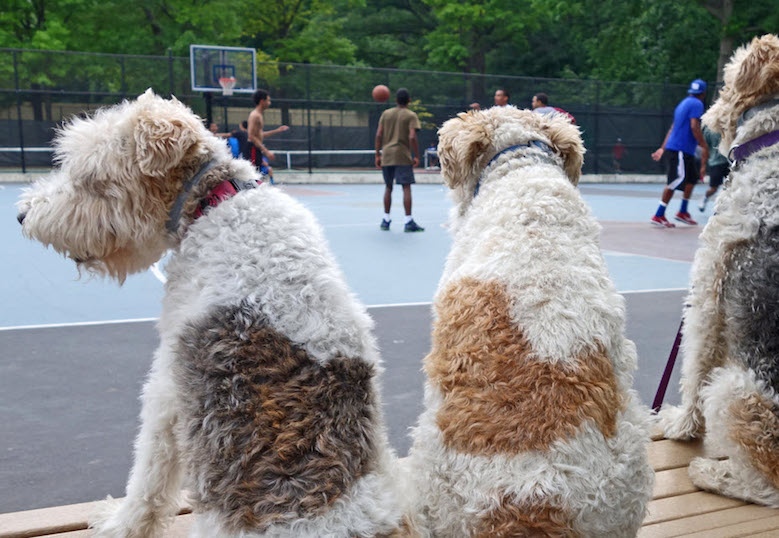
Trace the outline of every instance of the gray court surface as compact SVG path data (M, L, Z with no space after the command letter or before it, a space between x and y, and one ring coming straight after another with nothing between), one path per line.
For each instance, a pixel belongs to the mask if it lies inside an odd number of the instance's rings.
M161 292L161 283L150 272L131 278L122 289L104 281L74 280L74 266L38 245L21 239L12 214L17 187L0 187L0 237L14 256L0 266L4 305L0 337L0 513L122 496L132 457L132 441L138 427L139 392L158 341L153 321L121 321L128 318L156 318ZM450 242L443 224L449 204L440 185L415 186L415 218L428 229L423 234L403 234L398 197L391 232L379 232L381 186L293 186L287 189L317 215L348 281L375 320L376 332L385 366L382 397L392 445L402 457L410 446L409 431L422 409L423 376L420 363L430 346L430 302ZM646 404L652 401L679 324L689 271L700 227L654 230L647 224L662 187L637 185L583 186L581 190L603 227L602 248L611 275L627 302L627 336L638 344L639 366L634 386ZM678 365L665 401L678 402ZM675 212L678 199L670 204Z

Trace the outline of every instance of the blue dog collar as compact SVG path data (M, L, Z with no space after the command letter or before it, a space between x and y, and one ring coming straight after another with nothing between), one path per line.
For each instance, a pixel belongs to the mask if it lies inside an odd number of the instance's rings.
M519 149L531 147L536 147L549 154L549 155L553 155L554 153L550 146L544 142L539 140L532 140L525 144L514 145L504 149L497 153L488 163L485 168L485 170L499 157L504 154ZM474 197L478 194L480 186L481 178L480 176L474 190Z

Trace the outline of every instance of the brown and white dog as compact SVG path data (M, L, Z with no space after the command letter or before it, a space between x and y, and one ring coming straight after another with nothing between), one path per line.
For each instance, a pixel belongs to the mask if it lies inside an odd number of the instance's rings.
M631 389L637 359L635 345L624 337L625 303L610 280L599 246L600 227L576 188L585 151L577 128L562 116L547 117L527 111L496 107L485 111L464 113L442 125L439 148L443 176L455 202L450 221L453 243L434 301L433 347L423 364L426 372L425 409L416 428L408 462L409 490L415 493L415 525L423 535L448 537L583 536L634 536L644 518L654 476L647 459L649 413Z
M683 440L702 436L717 454L729 456L725 461L698 458L689 465L690 477L696 486L730 496L779 508L779 300L779 38L767 34L738 49L724 69L724 87L712 108L703 117L704 124L723 135L719 150L736 161L710 219L701 236L701 246L696 253L692 271L692 287L684 317L685 325L681 389L682 406L662 408L659 421L666 437Z

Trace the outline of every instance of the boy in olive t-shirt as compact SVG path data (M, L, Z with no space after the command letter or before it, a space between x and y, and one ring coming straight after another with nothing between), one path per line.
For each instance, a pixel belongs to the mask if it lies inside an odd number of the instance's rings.
M404 230L408 232L420 232L425 230L413 220L411 209L412 205L411 186L415 181L412 167L419 166L419 148L417 132L421 127L418 117L414 112L408 109L410 98L409 92L404 88L397 90L396 99L397 106L384 111L381 116L376 134L375 147L375 163L377 168L381 168L385 184L384 203L384 215L380 228L385 231L389 230L391 220L390 216L391 198L393 182L402 186L406 220Z

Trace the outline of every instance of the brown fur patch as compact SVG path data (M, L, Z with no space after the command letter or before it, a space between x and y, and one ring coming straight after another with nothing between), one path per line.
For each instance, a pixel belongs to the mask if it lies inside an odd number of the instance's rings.
M605 437L612 437L616 431L616 417L623 404L610 361L602 347L576 358L575 366L555 365L534 360L530 344L510 317L510 300L503 286L497 282L482 282L472 278L466 278L449 286L436 303L438 318L434 325L432 350L425 360L425 369L429 379L440 387L444 400L437 414L437 422L448 447L466 453L486 455L545 449L553 442L574 436L584 420L593 420Z
M732 421L729 432L729 437L746 451L753 465L765 475L775 486L779 487L779 408L772 402L754 393L744 400L740 400L733 403L730 408Z
M214 315L190 329L182 336L177 376L183 404L186 433L197 502L201 507L219 510L232 530L263 529L272 524L321 514L361 476L368 472L375 458L373 419L377 410L372 388L373 366L358 358L336 357L323 364L312 359L307 353L270 327L262 315L249 306L219 309Z
M475 536L479 538L529 538L533 537L566 538L577 538L579 534L571 529L571 519L561 508L549 505L527 505L519 506L511 502L510 497L503 497L500 506L492 510L480 521Z

